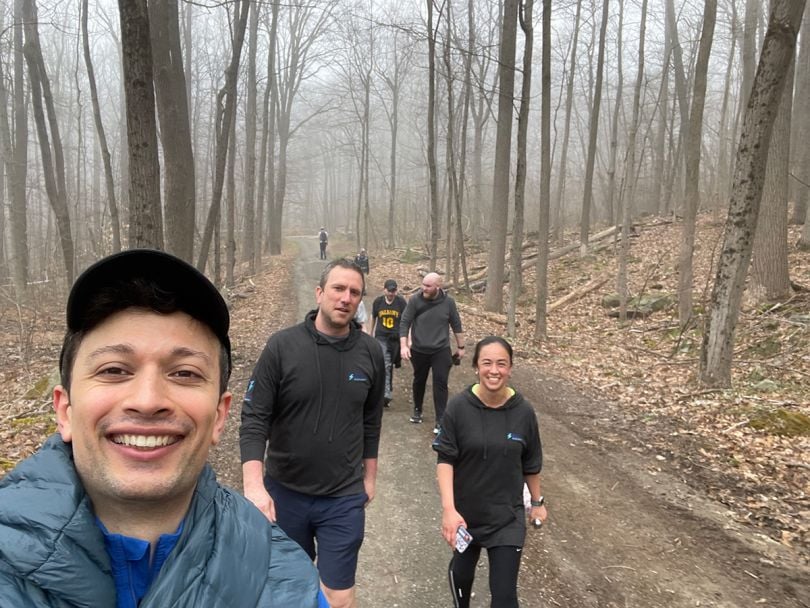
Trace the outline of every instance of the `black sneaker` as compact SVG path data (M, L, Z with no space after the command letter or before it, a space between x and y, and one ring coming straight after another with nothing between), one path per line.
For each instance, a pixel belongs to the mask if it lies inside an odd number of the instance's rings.
M415 414L410 417L410 422L416 424L421 424L423 421L422 416L415 413Z
M390 406L392 399L389 398L385 398L384 401L384 407L386 408L390 408Z

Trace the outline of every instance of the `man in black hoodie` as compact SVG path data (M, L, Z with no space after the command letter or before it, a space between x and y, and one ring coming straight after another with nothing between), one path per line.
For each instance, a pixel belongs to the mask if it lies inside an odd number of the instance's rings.
M463 357L465 348L462 324L454 299L443 290L441 276L434 272L426 274L422 281L422 287L409 300L402 317L399 328L401 355L402 360L411 360L414 372L413 393L414 411L410 419L411 423L421 423L423 401L428 373L432 372L435 417L434 434L437 434L447 402L449 373L454 361L459 362ZM456 351L451 354L449 329L454 333Z
M365 288L363 272L350 260L340 259L327 265L315 290L318 309L309 312L304 322L271 335L254 369L244 398L240 442L245 496L305 549L314 561L317 540L317 565L327 598L332 608L355 607L354 583L357 558L364 533L364 507L374 498L385 377L383 354L376 340L362 331L353 319Z

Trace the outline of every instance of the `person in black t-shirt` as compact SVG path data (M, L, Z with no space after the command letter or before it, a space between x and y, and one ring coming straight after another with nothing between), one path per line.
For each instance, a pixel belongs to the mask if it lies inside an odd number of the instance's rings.
M400 367L399 323L407 303L403 297L397 294L398 286L394 279L387 279L384 285L384 294L374 300L372 311L372 326L371 333L380 343L384 352L386 378L385 383L384 406L389 407L392 400L393 367Z

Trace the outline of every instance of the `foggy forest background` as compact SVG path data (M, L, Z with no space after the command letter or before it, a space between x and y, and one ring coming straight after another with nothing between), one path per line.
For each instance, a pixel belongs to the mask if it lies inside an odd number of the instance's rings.
M486 309L502 313L509 300L505 279L520 272L519 250L529 232L541 243L538 259L537 338L545 334L543 267L549 250L577 231L583 254L595 232L618 225L625 255L632 221L646 215L675 216L683 222L678 301L680 323L693 322L691 261L697 213L711 211L729 220L714 287L702 358L704 382L727 383L739 297L750 266L752 291L764 300L781 298L791 290L787 256L787 222L804 225L801 245L810 245L810 223L805 223L810 173L810 47L798 34L805 0L587 0L305 1L47 0L11 0L0 5L0 284L10 299L22 300L31 285L48 281L63 290L89 262L124 247L147 246L167 249L207 270L221 284L232 285L238 272L255 272L266 256L280 253L285 234L316 234L320 226L371 250L407 245L425 250L431 267L466 277L465 243L483 244L488 250Z

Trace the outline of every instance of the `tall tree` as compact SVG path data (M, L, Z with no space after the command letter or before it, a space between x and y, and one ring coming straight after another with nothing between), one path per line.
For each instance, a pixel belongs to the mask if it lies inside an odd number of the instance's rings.
M249 12L249 0L241 0L234 5L235 16L232 43L232 55L225 76L225 82L217 97L216 142L216 157L212 198L197 261L197 268L201 271L205 271L215 227L219 227L222 195L225 177L227 156L231 131L231 123L235 112L237 92L237 79Z
M157 107L160 124L164 164L165 236L167 250L192 263L195 231L196 203L194 158L192 149L191 130L186 81L180 39L179 9L177 0L149 0L149 18Z
M514 211L510 260L510 296L507 314L507 334L511 337L515 336L517 302L522 288L522 251L524 227L525 195L527 164L527 143L529 116L529 109L531 101L531 80L534 33L532 20L533 0L522 0L519 9L519 23L525 37L523 56L521 93L518 120L514 201Z
M118 205L116 198L115 183L113 173L111 155L109 149L105 130L103 125L94 68L90 52L90 43L88 33L88 0L82 0L81 19L81 24L84 60L89 82L93 112L94 123L103 161L107 202L110 213L114 252L120 251L122 246Z
M436 128L435 123L436 101L436 32L438 28L438 20L434 30L434 0L427 0L428 60L428 97L427 122L428 136L427 147L429 190L430 240L429 246L430 270L435 271L437 266L438 254L438 241L440 237L438 190L437 177L436 152Z
M647 13L647 0L642 0L639 34L637 73L633 99L632 115L628 137L628 147L626 155L625 171L628 188L627 195L622 199L621 210L621 247L619 257L619 266L617 276L617 289L620 301L620 322L626 321L627 315L628 286L627 275L627 263L629 255L629 247L631 220L634 207L637 180L636 171L636 152L637 140L640 117L640 100L645 68L645 44Z
M504 264L508 217L512 138L512 126L515 68L516 36L518 16L518 0L504 0L502 25L499 52L499 65L498 110L492 198L490 221L490 243L488 255L488 269L485 302L485 308L490 311L501 312L503 305Z
M23 50L24 39L23 26L23 0L14 0L12 32L13 42L13 96L12 117L3 116L2 120L4 156L9 195L9 214L11 273L17 297L21 299L25 297L29 268L28 235L25 185L27 180L28 154L28 118L26 102L25 61ZM6 98L5 78L0 86L0 93ZM2 99L3 113L7 111L7 103Z
M792 60L785 79L783 95L773 125L773 131L768 157L761 205L754 240L749 289L755 300L761 302L778 300L789 296L791 291L788 262L788 199L789 153L793 91L794 63Z
M583 255L587 252L590 226L590 216L593 194L593 180L595 164L597 138L599 126L599 119L602 91L606 34L609 11L609 0L603 0L597 61L596 76L592 108L590 118L586 168L580 227L580 240L581 254Z
M582 0L576 0L576 11L573 26L573 35L571 43L565 98L565 112L563 133L557 177L557 182L551 210L552 217L551 221L555 240L560 241L562 237L562 210L565 199L567 168L571 118L574 95L574 87L576 72L576 63L581 13Z
M158 153L149 16L146 0L119 0L124 89L126 101L126 116L129 168L129 247L151 247L159 249L164 248L160 188L160 170Z
M678 299L679 322L682 328L690 321L692 313L692 293L693 271L692 265L695 242L696 217L699 201L700 164L703 122L709 60L713 41L717 7L716 0L706 0L704 6L703 28L700 40L695 72L689 127L686 140L686 174L684 215L678 265L679 280Z
M249 32L246 86L247 90L245 112L245 158L243 230L244 235L242 253L242 260L248 262L248 269L252 275L255 271L256 233L255 235L256 217L255 187L256 183L256 135L257 113L257 75L256 61L259 42L258 37L259 14L261 10L262 3L251 3L248 28Z
M782 95L788 68L793 57L797 35L806 0L774 0L758 66L744 118L738 149L729 211L703 339L700 362L700 379L707 386L730 386L735 327L738 318L741 297L750 260L759 212L768 153L774 121Z
M623 93L623 63L622 59L623 51L624 0L618 0L618 19L616 48L617 54L616 60L617 70L616 77L617 81L613 115L611 122L611 131L609 148L607 197L606 208L609 224L613 225L615 221L614 201L616 197L616 174L618 139L618 129L621 116Z
M551 0L543 0L542 29L541 88L541 171L538 238L538 254L536 262L536 302L535 315L536 319L534 337L537 341L547 339L548 259L549 255L550 205L551 162L550 147L551 117L550 104L551 82L551 15L552 5Z
M796 83L793 101L793 110L792 115L795 125L791 130L791 166L796 178L793 183L795 194L795 203L790 220L791 224L805 224L807 217L807 208L810 203L810 148L807 144L810 134L810 11L805 10L801 31L800 46L795 63L795 75ZM810 241L800 240L800 247L810 247Z
M74 275L74 248L67 197L64 156L53 96L40 45L38 29L37 8L34 0L25 0L23 7L25 38L24 51L31 88L31 98L40 149L43 175L49 202L55 218L68 284L72 283Z

